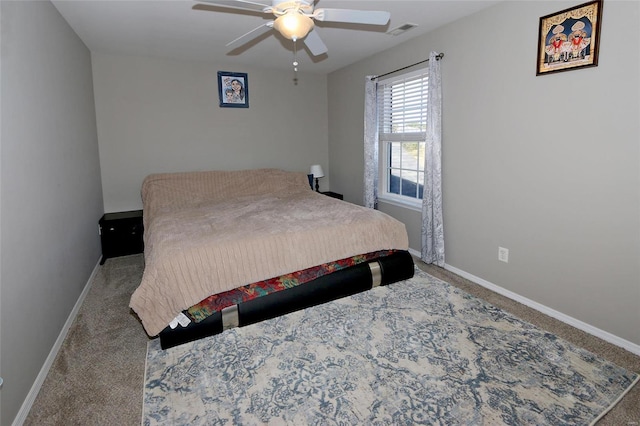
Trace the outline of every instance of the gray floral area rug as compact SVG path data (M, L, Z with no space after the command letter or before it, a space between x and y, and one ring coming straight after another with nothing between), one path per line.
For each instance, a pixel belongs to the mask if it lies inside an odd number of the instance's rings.
M143 423L147 425L223 425L288 424L292 425L333 424L402 425L425 424L448 425L586 425L592 423L637 381L637 374L627 371L420 271L416 271L414 279L383 287L250 326L229 330L221 334L163 351L157 339L149 342L145 380Z

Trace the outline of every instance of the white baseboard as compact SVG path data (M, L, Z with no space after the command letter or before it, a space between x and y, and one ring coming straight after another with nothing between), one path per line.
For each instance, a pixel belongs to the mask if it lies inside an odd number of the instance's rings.
M53 363L63 343L76 316L90 289L91 285L100 265L98 260L83 290L75 304L61 331L52 348L21 407L11 426L21 426L25 421L29 412L30 411L43 383L46 378Z
M445 263L445 269L479 285L520 303L574 327L615 345L623 348L637 355L640 355L640 346L624 339L560 312L501 287Z
M549 316L615 345L623 348L636 355L640 355L640 345L631 342L579 320L534 301L464 271L445 263L444 269L454 273L472 282L495 292L510 299L518 302ZM420 258L422 254L416 250L410 248L408 251L413 255Z

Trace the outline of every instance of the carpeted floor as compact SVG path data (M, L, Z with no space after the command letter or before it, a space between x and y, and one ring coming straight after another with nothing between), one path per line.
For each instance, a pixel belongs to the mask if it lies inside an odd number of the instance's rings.
M26 420L25 425L139 425L141 420L146 347L149 340L134 315L129 312L128 303L130 295L140 281L143 267L142 254L108 260L97 273L91 289L40 391ZM430 274L569 341L631 371L640 372L640 357L483 288L440 268L429 266L417 261L418 266ZM597 425L640 426L640 386L636 386Z

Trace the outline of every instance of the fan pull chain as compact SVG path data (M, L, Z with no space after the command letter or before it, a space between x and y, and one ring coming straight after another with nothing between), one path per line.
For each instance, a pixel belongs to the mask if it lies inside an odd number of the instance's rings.
M293 62L294 76L293 80L295 85L299 84L298 83L298 79L297 75L298 69L297 52L296 38L293 38Z

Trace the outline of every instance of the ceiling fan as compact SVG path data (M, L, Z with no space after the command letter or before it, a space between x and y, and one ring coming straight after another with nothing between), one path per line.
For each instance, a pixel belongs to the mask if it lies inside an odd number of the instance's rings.
M272 0L269 5L269 0L260 1L238 0L196 0L215 6L226 8L261 12L274 15L275 19L264 24L233 40L226 45L232 49L238 47L263 34L275 29L285 37L294 41L303 40L312 55L317 56L327 52L327 48L314 28L314 21L372 25L386 25L390 18L390 13L383 11L354 10L348 9L333 9L323 8L315 9L315 0Z

